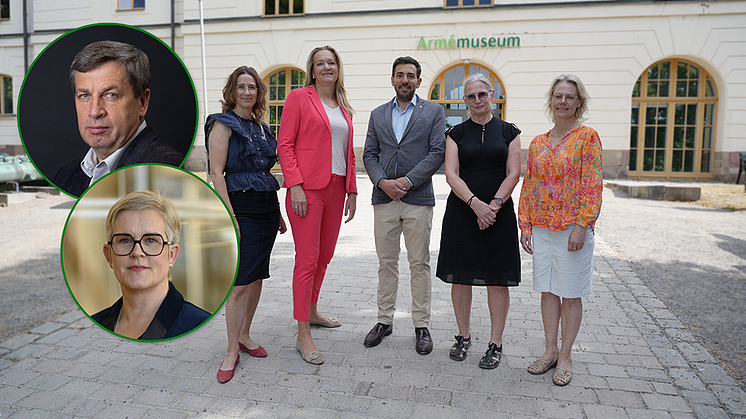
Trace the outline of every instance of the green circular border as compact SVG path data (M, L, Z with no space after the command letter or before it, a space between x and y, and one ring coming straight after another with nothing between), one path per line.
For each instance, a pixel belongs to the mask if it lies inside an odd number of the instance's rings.
M90 186L76 201L69 213L65 223L61 237L59 254L61 267L67 288L74 301L81 311L97 326L103 330L117 337L136 342L142 342L147 343L168 341L185 336L203 327L222 309L233 290L238 270L240 258L240 241L236 224L231 216L231 219L236 240L236 267L232 281L228 292L222 302L210 316L209 318L188 332L166 339L146 340L130 338L116 333L104 327L94 320L91 317L78 301L73 292L68 281L65 270L63 254L63 246L68 224L73 213L78 204L90 188ZM144 163L142 164L126 166L111 172L95 182L91 187L95 185L103 179L128 168L141 166L145 165L150 166L157 166L170 168L181 171L202 182L218 199L222 204L227 214L230 216L230 212L226 204L216 191L203 179L191 172L182 168L167 165L152 163Z
M189 150L181 164L178 168L181 169L190 154L196 140L199 124L200 107L196 89L192 76L179 55L167 44L160 38L145 30L137 27L125 24L113 22L100 22L98 23L88 24L68 31L57 37L44 48L34 59L24 76L18 95L16 102L16 124L19 138L27 156L37 172L51 185L61 192L71 197L78 199L79 198L59 188L39 169L27 150L20 127L20 120L19 116L21 111L20 102L25 84L29 73L33 68L37 61L44 53L49 48L61 39L70 34L86 28L98 26L118 26L136 30L144 33L157 40L173 54L182 66L186 73L191 84L196 106L195 124L193 138ZM85 190L81 196L85 195Z

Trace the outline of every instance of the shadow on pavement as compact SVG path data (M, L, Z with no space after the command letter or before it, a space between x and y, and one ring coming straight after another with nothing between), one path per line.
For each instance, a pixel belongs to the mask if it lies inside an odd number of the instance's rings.
M741 259L746 261L746 240L744 240L722 234L714 234L712 235L721 241L716 244L721 249L728 252ZM738 228L735 225L734 228ZM745 267L741 267L742 269Z
M735 270L725 271L716 271L709 267L687 262L660 263L649 259L644 259L637 262L630 262L631 266L649 289L690 329L692 333L721 363L742 389L746 389L746 342L743 338L746 334L746 312L742 309L746 303L746 279L743 273ZM731 240L725 241L724 250L731 251L734 247L743 246L742 240L733 239L726 236L718 235Z

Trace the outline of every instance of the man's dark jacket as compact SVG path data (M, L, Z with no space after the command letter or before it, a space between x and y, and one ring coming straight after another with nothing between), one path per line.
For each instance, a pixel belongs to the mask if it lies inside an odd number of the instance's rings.
M185 159L183 155L159 138L153 129L148 124L143 131L135 138L122 155L116 167L111 171L130 165L144 163L159 163L179 167ZM63 165L56 174L53 182L59 189L78 197L88 188L91 178L86 175L81 168L81 162L85 155Z

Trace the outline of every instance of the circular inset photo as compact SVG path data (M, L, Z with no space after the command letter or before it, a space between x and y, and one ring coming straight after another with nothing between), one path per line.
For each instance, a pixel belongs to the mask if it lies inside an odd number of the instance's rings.
M198 112L196 91L188 71L177 55L160 39L141 29L119 24L96 24L82 27L62 35L45 48L31 66L22 84L18 105L18 126L22 142L29 157L41 174L58 188L78 198L87 188L104 175L124 166L142 163L156 163L180 167L190 150L196 135Z
M204 324L221 307L230 291L236 274L238 246L237 235L230 215L223 202L205 182L189 172L163 165L143 164L120 169L99 180L79 199L71 211L62 236L61 252L62 268L70 292L81 309L102 328L125 338L149 341L164 340L184 335Z

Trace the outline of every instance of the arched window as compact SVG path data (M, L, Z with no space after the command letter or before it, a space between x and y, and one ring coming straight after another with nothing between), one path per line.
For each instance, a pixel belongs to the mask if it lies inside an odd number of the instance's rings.
M9 115L13 114L13 86L12 77L4 75L0 75L0 88L3 90L0 94L0 114Z
M505 102L504 87L496 75L488 69L472 64L460 64L444 71L434 79L430 92L430 100L442 104L445 109L447 128L460 123L467 118L467 109L463 99L463 82L466 77L474 74L481 73L491 81L495 94L495 98L492 104L492 111L495 116L502 119L504 115Z
M303 87L305 80L305 72L294 68L283 68L269 75L265 80L268 86L268 118L267 122L274 136L277 137L278 132L285 100L289 92L294 89Z
M636 82L632 94L629 177L682 178L695 179L712 178L713 155L715 148L715 122L718 97L716 87L710 75L698 65L684 60L672 59L656 63L647 69Z

